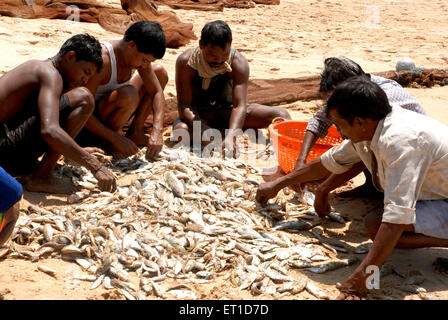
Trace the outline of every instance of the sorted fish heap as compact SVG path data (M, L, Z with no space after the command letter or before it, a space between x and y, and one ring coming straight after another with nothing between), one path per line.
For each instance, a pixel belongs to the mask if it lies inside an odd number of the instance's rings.
M325 293L317 293L312 284L308 285L307 276L292 276L291 269L304 269L319 273L351 264L351 260L337 260L333 251L315 243L304 243L294 239L281 229L310 229L314 224L297 221L286 226L280 224L287 214L285 204L271 204L263 209L255 203L257 181L250 178L250 174L258 174L258 168L234 159L202 158L181 149L163 150L158 161L146 161L143 151L140 155L106 164L117 174L119 187L115 193L101 192L95 188L93 175L82 167L70 168L64 166L64 175L70 176L74 182L89 190L69 196L67 207L46 209L38 206L30 205L20 216L8 246L0 251L0 255L38 261L52 255L77 264L87 273L77 279L92 282L92 290L101 286L106 289L117 288L128 299L144 299L148 297L197 299L197 293L185 283L207 283L218 277L227 280L240 290L248 290L254 295L269 294L276 298L289 294L295 294L307 288L318 297L328 297ZM168 289L162 284L167 278L178 279L181 285ZM140 279L138 287L131 282L131 271ZM119 182L131 173L136 178L125 183ZM41 266L40 270L54 276L53 270ZM288 208L292 213L296 208Z

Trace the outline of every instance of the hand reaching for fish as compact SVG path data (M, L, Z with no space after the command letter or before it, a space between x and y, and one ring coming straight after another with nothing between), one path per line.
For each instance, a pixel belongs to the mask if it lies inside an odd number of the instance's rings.
M256 201L257 201L264 205L266 204L268 200L276 196L279 190L277 190L275 181L270 181L272 182L267 182L260 185L257 191L256 196Z
M328 194L329 193L316 191L315 194L314 209L317 214L322 218L326 217L331 211L331 207L328 201Z

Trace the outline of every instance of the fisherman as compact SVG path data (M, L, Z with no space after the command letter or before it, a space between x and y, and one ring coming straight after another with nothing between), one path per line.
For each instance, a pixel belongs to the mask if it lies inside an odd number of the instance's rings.
M23 193L22 186L11 176L2 168L0 166L0 247L8 240L14 229L14 227L19 216L20 201Z
M265 203L272 198L283 188L287 186L326 178L331 173L335 173L322 184L332 185L362 162L372 175L374 187L384 194L384 205L382 210L369 212L365 218L365 225L369 236L374 242L368 254L352 275L347 278L339 289L341 293L338 299L348 299L357 298L366 294L367 267L373 265L380 267L394 248L448 247L448 142L445 138L448 134L447 126L431 118L389 103L387 94L376 84L362 76L349 79L337 86L326 105L327 116L335 124L342 136L348 138L338 146L333 148L304 166L283 177L260 185L255 200ZM328 194L316 190L315 211L322 217L329 214Z
M187 130L190 137L194 137L193 130L193 122L197 121L200 125L201 130L200 135L208 129L212 128L227 132L222 142L222 148L227 150L227 155L236 154L236 136L238 131L250 128L264 128L270 125L273 119L280 117L284 119L292 119L285 109L255 104L247 104L247 96L249 73L249 66L245 57L237 50L231 47L232 41L232 33L228 24L220 20L206 23L201 32L201 36L198 47L194 47L185 51L176 60L176 87L178 103L179 117L173 125L173 130ZM201 143L206 144L206 141L201 139Z
M141 21L133 24L126 31L123 38L102 43L102 54L104 65L101 71L91 78L87 86L95 96L96 109L86 124L86 128L77 140L82 144L88 144L93 141L95 145L107 150L118 158L128 157L138 152L139 147L147 147L146 156L152 158L161 152L163 145L163 121L166 104L163 91L168 81L167 71L160 64L152 64L156 59L160 59L164 56L166 48L165 36L159 23L155 22ZM153 114L153 128L149 137L145 134L144 122L152 110ZM122 134L122 129L132 116L132 121L125 135ZM133 76L137 69L138 74Z
M89 79L102 68L101 48L99 42L93 37L87 34L80 34L72 37L65 42L56 56L46 60L30 60L16 67L0 78L0 154L1 152L0 165L12 174L32 174L24 184L27 191L69 194L76 190L74 185L65 183L51 174L61 154L66 157L89 169L97 180L100 188L106 191L115 190L116 180L113 174L94 156L88 153L97 149L83 149L72 139L78 134L93 111L94 103L92 94L84 87ZM41 161L37 161L42 154L44 155Z
M389 103L425 115L425 111L418 101L403 89L396 81L388 79L371 74L366 74L361 67L356 62L344 57L329 57L324 62L324 69L321 75L321 79L319 91L321 96L324 100L328 97L337 85L349 78L355 76L364 76L380 86L387 95ZM306 163L306 159L310 151L316 142L318 138L325 138L329 129L333 124L326 114L324 107L316 113L316 114L308 123L300 152L296 162L295 169L301 169ZM382 194L378 193L371 183L371 177L367 169L363 168L366 178L366 183L352 190L337 194L341 197L354 197L358 196L371 197L382 197Z

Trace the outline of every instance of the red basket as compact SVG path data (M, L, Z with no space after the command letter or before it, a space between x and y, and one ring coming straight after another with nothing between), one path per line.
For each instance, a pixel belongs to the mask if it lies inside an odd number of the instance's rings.
M301 121L290 121L292 120L274 123L269 126L269 131L272 138L275 152L280 166L286 174L290 173L294 168L301 149L302 144L308 123ZM335 146L339 145L343 140L334 125L329 130L327 135L324 139L319 138L311 150L307 158L307 162L308 162L320 156L328 150Z

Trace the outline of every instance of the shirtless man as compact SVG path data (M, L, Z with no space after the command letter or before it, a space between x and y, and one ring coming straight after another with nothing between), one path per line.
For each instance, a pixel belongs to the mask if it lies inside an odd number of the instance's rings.
M107 191L115 190L116 180L114 176L98 159L82 148L73 140L92 113L94 106L93 96L84 86L92 75L102 68L101 50L99 42L88 34L74 36L65 42L56 56L46 60L30 60L16 67L0 78L0 154L0 165L9 172L18 174L33 173L24 185L28 191L67 194L75 191L75 186L64 183L51 175L60 154L89 169L98 181L100 189ZM43 159L37 164L38 158L45 153Z
M249 74L249 66L245 57L235 49L231 47L232 39L232 33L228 25L223 21L218 20L206 24L202 29L199 47L186 50L176 60L176 85L179 113L180 118L176 120L173 126L173 130L187 130L192 138L193 121L199 121L201 125L201 133L210 128L221 129L230 129L222 143L223 148L229 146L231 150L236 150L233 132L239 129L244 130L248 128L264 128L270 125L274 118L280 117L286 120L291 118L288 112L284 109L256 104L247 104L247 94Z
M95 96L96 107L79 138L81 144L93 142L99 146L103 147L119 158L127 157L137 153L139 147L147 147L146 157L152 158L160 152L163 146L163 122L164 110L166 105L163 91L168 81L168 75L165 69L160 65L151 63L164 56L166 48L166 39L158 22L141 21L130 26L122 39L113 40L102 44L102 55L104 63L103 69L91 78L87 86ZM149 138L144 132L144 123L151 111L153 111L153 127ZM122 129L133 115L134 118L125 136L120 133ZM138 74L132 77L136 69Z

